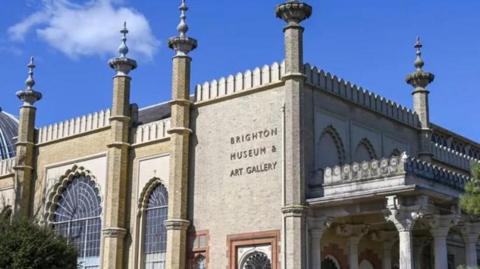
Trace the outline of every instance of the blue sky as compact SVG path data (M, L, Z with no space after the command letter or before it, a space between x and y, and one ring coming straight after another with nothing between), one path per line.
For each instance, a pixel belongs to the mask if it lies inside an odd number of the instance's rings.
M120 39L119 30L123 20L127 20L131 32L128 43L134 58L139 62L139 68L131 73L133 79L132 100L142 107L168 100L170 96L171 59L173 52L167 48L167 39L176 34L179 0L4 0L0 12L0 64L1 92L0 107L16 115L20 104L14 93L24 87L28 57L32 55L37 58L36 87L45 96L38 104L37 125L41 126L109 107L111 102L113 72L107 65L108 59L115 55ZM404 81L407 74L413 70L414 51L413 46L416 35L420 35L424 44L425 69L436 74L436 80L430 87L431 121L480 142L480 126L477 113L480 102L480 15L480 0L453 1L449 0L408 0L396 1L374 0L309 0L314 9L313 17L305 23L305 60L341 77L411 108L411 88ZM227 0L223 1L205 0L190 0L188 16L190 35L199 40L199 48L193 52L192 85L224 76L281 60L283 56L282 22L274 17L274 8L281 0Z

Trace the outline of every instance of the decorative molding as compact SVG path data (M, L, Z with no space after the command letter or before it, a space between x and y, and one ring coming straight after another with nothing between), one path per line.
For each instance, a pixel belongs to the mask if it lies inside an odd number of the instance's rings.
M270 245L271 247L271 255L272 269L276 269L280 268L279 259L279 254L280 250L279 246L280 238L280 230L273 230L275 231L256 232L239 234L231 235L227 235L227 248L228 258L229 262L228 269L238 269L237 265L238 255L237 251L239 247Z
M312 66L307 63L304 68L306 77L306 82L318 89L329 93L370 110L414 128L420 128L418 115L413 111L393 101L387 99L360 87L336 76Z
M186 230L188 229L190 225L190 221L189 220L177 219L169 219L165 221L165 225L167 230Z
M105 227L107 228L103 228L102 231L103 237L114 238L122 238L127 234L127 230L125 228L115 227Z
M433 158L436 160L451 166L470 172L471 167L472 163L480 163L480 160L472 157L466 154L457 151L451 148L432 142L432 148Z
M413 157L409 157L405 152L400 156L396 156L386 159L367 161L339 166L325 168L324 179L324 185L330 185L343 184L352 182L369 180L388 177L399 176L410 174L423 179L436 182L453 188L457 190L463 191L466 182L470 180L470 177L456 172Z
M100 199L100 203L102 203L100 186L97 183L94 176L92 175L90 171L85 169L84 167L80 167L74 164L71 169L66 170L65 174L59 178L58 182L53 186L47 197L47 201L45 205L45 212L44 216L47 223L53 220L54 213L56 208L56 205L63 192L71 181L77 177L83 176L95 183L94 185L96 190L96 192Z
M306 206L302 205L287 205L281 209L282 212L285 217L302 217L305 215L307 208Z
M139 197L138 204L139 213L140 213L145 209L147 208L149 199L151 194L155 189L157 186L162 185L168 190L167 186L164 181L159 178L155 177L149 180L144 187Z
M5 176L13 173L14 172L13 169L15 167L16 161L15 157L8 159L0 160L0 176Z
M170 129L170 118L165 119L138 126L136 130L133 135L133 145L136 145L150 142L166 138L170 136L167 131Z
M37 138L37 143L40 144L49 142L61 139L100 129L106 127L110 126L110 109L106 109L99 112L97 112L72 119L42 127L38 129Z
M336 147L339 160L338 159L340 165L344 164L346 160L346 154L344 145L342 140L341 137L336 129L333 125L327 125L329 126L325 127L320 136L320 142L324 135L330 135L334 142Z
M369 155L370 159L370 160L374 160L378 158L374 147L368 138L362 138L358 144L356 148L356 151L359 147L364 146L367 151Z
M283 61L280 65L276 62L271 65L265 65L261 68L257 67L253 71L249 70L243 73L238 73L235 75L229 75L227 78L223 77L218 80L214 80L210 82L206 82L202 84L197 85L195 91L195 102L202 102L233 94L239 92L245 91L278 82L282 81L281 79L285 72L285 65Z

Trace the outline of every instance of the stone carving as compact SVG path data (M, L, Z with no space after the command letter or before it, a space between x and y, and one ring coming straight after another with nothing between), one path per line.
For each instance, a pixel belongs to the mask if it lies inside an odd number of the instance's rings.
M306 64L304 68L307 83L315 87L319 90L325 91L347 100L351 102L381 114L387 117L416 128L419 127L419 119L416 113L406 107L373 93L347 81L329 73L307 64Z
M400 156L394 156L388 159L376 160L366 162L349 164L341 166L329 167L325 169L324 178L324 185L342 184L356 181L360 181L388 177L410 174L424 179L434 181L462 191L466 182L470 180L470 177L412 157L408 157L405 152Z
M426 196L422 196L416 197L416 202L412 205L406 205L403 197L399 197L395 195L391 196L387 196L387 209L385 212L385 219L392 222L395 226L399 232L411 231L417 220L432 212L432 206L428 197Z

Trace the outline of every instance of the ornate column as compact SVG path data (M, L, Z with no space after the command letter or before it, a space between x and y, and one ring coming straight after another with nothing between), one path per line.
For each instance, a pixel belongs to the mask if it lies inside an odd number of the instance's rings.
M181 13L181 21L177 28L179 36L171 38L169 41L170 48L175 50L176 54L173 58L172 77L171 126L168 132L171 136L171 146L169 184L169 200L168 219L165 224L167 231L167 243L166 268L173 269L186 269L187 234L187 230L190 224L188 217L188 190L189 154L190 136L192 132L190 128L190 112L191 102L189 98L190 88L190 69L191 59L187 54L197 47L197 41L187 36L188 26L186 23L186 11L189 9L183 0L180 7Z
M367 225L359 224L355 225L348 224L344 224L337 226L337 235L344 236L348 237L349 261L349 269L359 269L358 247L359 243L363 236L367 233L369 228Z
M428 98L429 92L426 87L434 80L434 75L431 73L423 71L424 62L421 56L422 55L421 51L422 45L418 36L414 47L416 48L416 59L414 63L416 71L408 75L406 79L407 83L414 87L414 91L412 93L414 110L419 116L421 130L420 133L420 147L419 157L426 161L431 160L432 155L431 144L431 140L432 130L430 129L429 114L429 102Z
M328 217L321 217L319 218L309 218L310 238L310 257L309 261L310 261L309 265L311 269L321 269L321 264L322 260L321 253L321 240L325 231L329 228L334 218Z
M433 215L429 223L431 227L430 231L434 239L434 269L448 269L448 264L447 241L446 243L447 238L450 228L458 223L458 215Z
M302 2L290 0L283 4L277 6L276 11L276 16L288 23L284 30L285 54L285 70L286 74L282 78L285 83L284 87L285 91L285 129L287 130L285 140L285 206L282 210L284 217L285 229L283 232L283 237L285 248L283 253L285 264L283 264L284 268L293 269L302 269L306 267L305 256L305 209L304 211L305 182L303 152L304 145L302 135L302 126L304 126L301 115L302 91L304 87L305 77L303 73L303 34L304 28L299 24L304 20L311 16L312 10L310 6Z
M130 85L131 79L128 73L137 67L136 61L127 57L128 49L126 42L126 35L128 32L124 23L124 28L120 31L123 35L121 44L118 50L120 56L109 60L109 66L116 71L113 81L113 95L110 122L111 127L110 132L110 143L107 145L108 149L108 158L106 188L106 207L104 212L103 237L102 268L123 268L124 251L124 238L126 234L126 218L125 214L126 208L127 185L129 178L128 169L130 142L130 126L131 122L130 103Z
M391 221L395 226L399 235L399 257L400 269L413 269L414 267L412 244L412 234L413 228L417 220L422 217L425 213L426 208L425 208L428 201L426 197L421 197L417 200L415 205L407 206L405 204L402 197L395 196L387 196L387 208L385 217L387 221Z
M480 234L480 223L465 223L461 230L465 246L466 264L466 265L470 267L474 267L477 266L477 248L478 238Z
M33 56L31 58L28 67L29 71L27 80L25 81L26 89L16 92L17 97L23 102L20 111L18 132L18 136L16 146L16 164L14 168L15 172L15 199L14 216L18 218L29 218L31 214L32 200L32 188L34 171L35 131L36 108L33 104L42 98L41 93L33 89L35 82L33 77L35 65Z

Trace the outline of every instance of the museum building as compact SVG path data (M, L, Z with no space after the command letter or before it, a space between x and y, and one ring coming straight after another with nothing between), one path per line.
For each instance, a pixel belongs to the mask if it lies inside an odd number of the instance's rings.
M470 167L480 159L480 144L431 122L429 118L429 86L435 75L424 70L420 39L415 42L416 56L412 70L405 81L412 87L413 111L407 108L305 62L303 58L303 22L312 15L312 7L300 1L288 1L276 7L276 16L285 21L284 33L285 57L282 61L200 84L190 91L191 53L197 46L197 41L189 36L186 20L187 4L182 0L178 35L168 41L173 51L171 100L141 109L130 101L130 83L138 63L128 56L126 24L121 31L122 38L118 56L108 62L114 73L112 103L108 109L38 128L34 125L37 114L35 104L42 96L35 86L33 57L28 65L28 76L25 89L16 93L22 104L17 118L0 110L0 213L7 218L30 218L66 237L77 249L81 268L220 269L394 269L450 269L460 265L476 266L480 220L459 210L458 200L471 176ZM319 29L309 29L310 35Z

